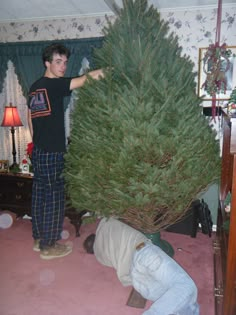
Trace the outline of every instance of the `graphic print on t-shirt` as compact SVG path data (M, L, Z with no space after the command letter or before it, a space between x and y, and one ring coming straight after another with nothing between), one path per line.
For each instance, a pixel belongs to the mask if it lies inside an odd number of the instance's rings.
M29 101L31 112L31 117L34 118L38 117L47 116L51 114L51 108L49 100L46 89L37 89L36 91L31 93L29 97L30 99L30 103Z

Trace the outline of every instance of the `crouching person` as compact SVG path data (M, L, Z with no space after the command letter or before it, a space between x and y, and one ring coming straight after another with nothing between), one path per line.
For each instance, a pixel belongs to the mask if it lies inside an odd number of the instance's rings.
M145 298L154 302L149 309L144 311L143 315L199 315L199 306L197 302L197 287L189 275L182 269L178 263L157 246L152 244L150 240L142 233L114 218L103 218L97 226L96 235L92 234L85 239L83 246L88 253L95 254L96 258L101 264L115 268L118 278L124 286L131 285Z

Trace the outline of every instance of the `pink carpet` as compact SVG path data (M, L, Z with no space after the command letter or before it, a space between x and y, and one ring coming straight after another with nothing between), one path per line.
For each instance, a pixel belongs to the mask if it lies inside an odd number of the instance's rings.
M82 247L82 243L86 236L95 231L96 224L84 224L81 228L81 237L75 238L75 230L66 217L64 223L63 242L73 244L73 253L66 257L47 261L40 259L39 253L32 251L31 222L27 219L16 219L13 214L14 221L10 228L0 229L0 315L130 315L141 315L143 310L125 306L132 287L123 287L117 279L115 271L111 268L100 265L93 255L86 254ZM195 238L185 235L162 231L162 239L169 241L175 250L175 260L192 276L199 290L199 302L201 309L200 315L214 315L214 294L213 289L214 285L213 276L213 250L212 245L214 234L212 238L199 232ZM150 306L151 302L147 302L146 309ZM177 251L180 246L183 251Z

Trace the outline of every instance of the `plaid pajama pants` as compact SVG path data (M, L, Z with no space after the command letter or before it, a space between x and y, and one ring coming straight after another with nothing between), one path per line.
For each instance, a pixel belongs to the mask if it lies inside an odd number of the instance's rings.
M41 150L34 146L32 157L32 165L34 174L32 192L32 206L31 210L32 220L32 233L34 239L40 239L40 248L42 249L54 245L56 241L60 239L63 225L65 210L65 197L63 172L64 166L64 152L46 152Z

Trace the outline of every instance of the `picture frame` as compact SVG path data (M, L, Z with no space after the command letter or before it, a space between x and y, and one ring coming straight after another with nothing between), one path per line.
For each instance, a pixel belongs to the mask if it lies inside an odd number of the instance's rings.
M0 173L5 173L9 172L9 161L7 160L0 160Z
M231 50L232 54L229 58L230 63L229 68L225 73L227 84L226 93L220 93L216 94L216 100L220 100L224 101L229 99L233 89L235 88L236 84L236 46L227 46L226 48ZM199 48L199 57L198 78L198 96L203 98L203 100L208 101L212 100L212 96L205 91L203 87L203 85L206 80L207 75L204 69L204 63L203 59L207 51L208 47L203 47L205 48ZM224 65L224 60L222 60L222 68Z

